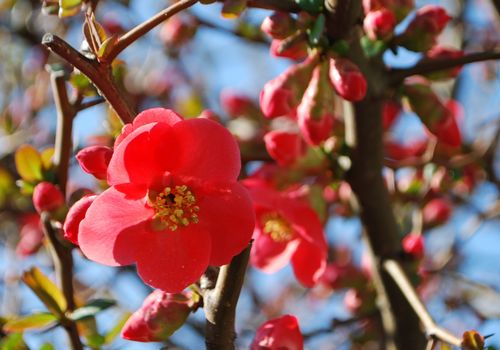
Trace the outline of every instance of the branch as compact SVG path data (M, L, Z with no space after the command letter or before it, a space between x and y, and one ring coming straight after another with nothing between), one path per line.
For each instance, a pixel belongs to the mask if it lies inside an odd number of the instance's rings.
M85 102L82 102L76 106L77 111L81 111L87 109L105 102L105 101L106 100L101 97L97 97L93 99Z
M251 247L251 242L247 248L238 255L234 257L229 265L223 266L220 270L215 288L204 293L204 298L205 312L207 321L206 326L206 348L209 350L235 350L234 341L236 337L235 328L235 312L241 289L243 284Z
M58 284L62 291L67 303L67 310L71 311L75 309L74 292L72 280L73 276L73 261L71 251L72 250L67 248L58 240L58 234L52 224L50 219L50 215L44 211L41 215L43 230L49 244L49 250L51 253ZM73 321L68 320L63 326L70 339L72 350L83 350L76 325Z
M91 60L84 56L59 37L50 33L46 33L42 40L42 44L87 76L105 98L120 118L125 123L130 123L136 114L128 104L126 99L122 97L122 93L115 84L111 75L111 71L108 66L100 65L96 60Z
M427 336L433 339L441 341L457 347L461 347L461 339L453 335L446 330L438 326L434 321L409 280L405 274L401 266L397 261L389 259L382 264L384 268L394 280L405 296L422 323L426 332Z
M249 7L280 11L297 13L302 10L298 4L292 0L248 0L247 5ZM217 0L222 2L225 0Z
M207 21L199 17L195 17L198 24L203 26L209 28L225 33L239 37L252 42L269 46L270 42L261 35L254 36L250 36L246 35L237 29L235 30L217 25L217 24Z
M389 76L390 84L395 85L399 84L407 77L415 75L419 75L452 68L466 64L491 60L500 59L500 51L487 51L485 52L471 53L458 58L448 59L429 59L421 62L412 67L403 69L389 69Z
M157 14L153 17L135 27L120 37L116 43L111 49L106 58L108 62L112 62L120 53L137 40L151 30L163 22L177 13L185 9L190 7L198 2L198 0L180 0Z

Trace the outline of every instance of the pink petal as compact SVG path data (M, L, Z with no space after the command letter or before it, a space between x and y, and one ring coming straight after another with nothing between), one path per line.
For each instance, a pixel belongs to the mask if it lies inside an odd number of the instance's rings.
M106 265L115 266L131 264L135 261L136 251L141 247L142 241L153 213L152 209L146 207L144 197L146 193L145 188L129 186L119 189L111 187L97 197L90 206L79 226L78 242L83 253L90 259Z
M295 275L302 284L307 287L313 287L322 275L326 267L326 251L322 249L317 245L302 241L296 250L292 258L292 264Z
M178 154L180 163L174 172L175 174L196 177L208 181L221 183L228 182L233 182L237 179L241 167L239 149L238 145L234 137L221 125L211 120L200 118L195 118L178 123L173 127L177 140L175 150Z
M137 266L138 272L145 283L170 293L174 293L179 292L198 280L207 268L208 266L212 245L209 233L197 224L190 224L189 226L173 231L166 230L155 232L151 232L146 240L140 241L142 246L137 256Z
M200 209L199 215L200 223L209 230L212 241L212 254L210 258L210 265L220 266L229 263L232 258L243 250L249 244L255 224L255 217L252 202L245 188L240 183L235 183L206 194L199 203Z
M167 170L173 167L178 160L178 156L179 152L176 139L171 127L165 123L151 123L139 127L131 133L116 147L108 167L108 176L107 180L110 185L115 185L129 183L148 185L153 182L154 178L162 175Z

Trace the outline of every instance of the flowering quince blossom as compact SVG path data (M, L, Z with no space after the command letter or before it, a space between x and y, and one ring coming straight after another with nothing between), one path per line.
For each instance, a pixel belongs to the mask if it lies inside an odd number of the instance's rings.
M273 273L283 268L290 260L297 280L307 287L312 287L317 283L326 268L327 246L322 225L317 215L311 207L302 200L285 193L278 192L265 182L257 179L248 179L243 182L247 188L254 203L256 214L256 224L253 237L255 241L252 248L250 259L252 265L268 273Z
M270 320L260 326L253 341L250 346L250 350L303 350L303 337L300 330L297 318L292 315L284 315L284 316Z
M81 222L84 218L88 209L97 196L89 194L83 197L73 204L69 210L66 216L63 227L64 237L76 245L78 245L78 238L79 226Z
M85 148L78 152L76 158L80 166L85 172L90 174L94 176L98 179L102 180L106 179L107 175L107 168L111 158L113 151L110 147L104 146L90 146Z
M136 117L133 123L125 125L115 142L114 151L108 167L107 178L110 187L95 198L79 225L78 242L83 253L90 259L106 265L119 266L136 263L139 275L148 284L168 292L178 292L197 280L209 265L223 266L247 246L250 240L255 221L251 201L243 186L236 181L240 170L240 159L238 146L232 135L220 124L204 118L185 120L174 112L166 109L157 108L144 111Z
M264 140L266 148L271 157L275 160L282 166L286 166L294 164L299 158L305 154L306 148L299 134L291 132L278 130L268 132L264 137Z

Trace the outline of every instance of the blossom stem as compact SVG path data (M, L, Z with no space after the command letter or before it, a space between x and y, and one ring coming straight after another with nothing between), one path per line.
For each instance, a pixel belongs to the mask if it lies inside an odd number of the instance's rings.
M230 264L224 266L220 269L215 288L204 293L204 305L207 322L206 323L206 348L209 350L235 350L234 341L236 337L235 328L235 313L238 300L244 280L245 274L249 259L251 242L246 249L232 259Z
M111 49L106 58L108 62L112 62L120 53L137 40L154 28L177 13L185 9L190 7L198 2L198 0L180 0L157 14L146 21L138 25L120 37L116 43Z

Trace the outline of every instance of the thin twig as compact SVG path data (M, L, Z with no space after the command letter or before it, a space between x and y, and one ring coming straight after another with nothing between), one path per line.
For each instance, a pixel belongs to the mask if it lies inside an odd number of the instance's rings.
M459 347L461 344L461 340L436 324L432 317L418 295L415 289L409 280L401 266L397 261L390 259L383 261L383 267L399 287L407 299L423 325L427 335L430 339L434 339Z
M264 36L260 35L249 36L244 34L241 30L228 28L221 26L211 22L199 17L196 17L196 20L199 25L225 33L236 36L255 43L269 46L269 42ZM258 32L261 33L263 32Z
M180 0L157 14L153 17L135 27L120 37L116 43L111 49L106 57L107 62L111 62L125 49L148 32L163 22L177 13L185 9L190 7L198 2L198 0Z
M42 40L42 44L76 68L89 78L92 83L93 83L115 111L120 118L125 123L130 123L133 119L135 114L120 90L114 82L112 77L110 67L105 65L101 65L95 60L91 60L84 56L59 37L50 33L46 33Z
M76 106L77 111L81 111L87 109L105 102L105 99L101 97L97 97L93 99L88 101L86 101L81 103Z
M470 53L461 57L449 59L450 58L442 59L431 59L423 61L410 68L400 69L390 69L389 72L390 77L389 80L392 85L400 84L404 79L410 76L424 74L452 68L466 64L483 61L500 59L500 51L488 51L484 52Z

